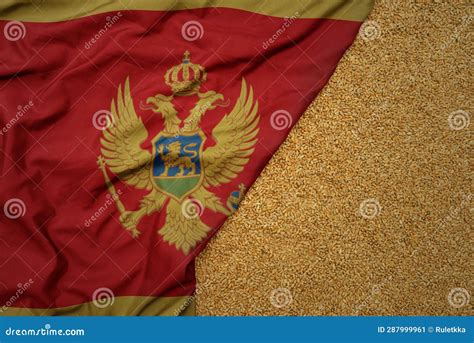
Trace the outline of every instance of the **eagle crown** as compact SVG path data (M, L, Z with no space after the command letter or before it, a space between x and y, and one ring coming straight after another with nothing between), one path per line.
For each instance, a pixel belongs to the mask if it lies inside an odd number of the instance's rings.
M198 92L201 84L206 81L207 74L204 68L200 65L191 63L189 50L183 54L183 59L181 64L174 66L168 69L164 77L166 84L171 87L174 94L186 96L194 94Z

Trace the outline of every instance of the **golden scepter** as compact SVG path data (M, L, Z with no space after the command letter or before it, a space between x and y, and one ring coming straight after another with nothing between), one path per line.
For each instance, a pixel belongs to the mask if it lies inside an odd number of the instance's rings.
M111 181L107 173L105 166L105 162L104 157L100 155L98 158L97 162L99 166L99 167L103 173L109 193L111 194L113 199L114 199L121 214L122 214L126 211L124 206L119 197L114 186Z
M121 201L118 194L117 193L115 187L112 183L109 177L105 167L106 163L104 158L102 157L104 156L99 155L97 162L104 176L108 190L114 200L121 215L123 215L126 211L125 207ZM133 237L137 237L138 236L140 232L135 228L137 227L130 227L132 228L127 229L131 231Z

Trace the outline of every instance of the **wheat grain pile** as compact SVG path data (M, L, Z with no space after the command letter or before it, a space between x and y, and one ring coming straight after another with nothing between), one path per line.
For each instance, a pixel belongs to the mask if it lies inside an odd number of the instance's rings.
M384 1L377 1L363 31L340 63L330 82L308 109L247 195L238 211L214 238L197 262L198 293L197 308L198 315L472 315L473 274L472 269L472 167L470 163L472 130L473 91L471 58L474 54L472 40L474 6L467 1Z

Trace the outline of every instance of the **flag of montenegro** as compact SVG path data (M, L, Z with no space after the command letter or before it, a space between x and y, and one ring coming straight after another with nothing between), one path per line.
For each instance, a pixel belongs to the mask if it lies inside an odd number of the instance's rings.
M2 0L0 4L0 308L1 315L179 315L194 314L193 295L195 291L194 259L227 218L235 212L241 199L309 104L325 85L371 9L373 0L234 0L218 1L196 0L114 0L80 1Z

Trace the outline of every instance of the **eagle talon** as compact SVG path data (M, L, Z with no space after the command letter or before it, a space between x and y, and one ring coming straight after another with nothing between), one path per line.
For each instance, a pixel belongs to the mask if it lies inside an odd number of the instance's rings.
M121 223L122 223L126 230L131 231L132 234L135 238L140 233L136 228L141 217L141 212L139 211L125 211L120 215L119 219Z
M126 230L130 231L131 234L133 238L137 238L141 233L138 229L134 228L130 228L132 229L128 229Z

